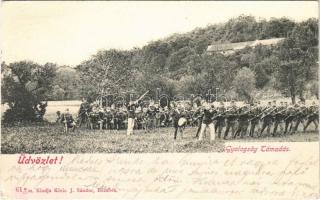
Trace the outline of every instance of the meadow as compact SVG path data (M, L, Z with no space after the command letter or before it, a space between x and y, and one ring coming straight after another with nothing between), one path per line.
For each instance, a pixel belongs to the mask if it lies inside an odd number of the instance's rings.
M176 141L173 140L173 128L164 128L146 133L141 130L136 130L134 135L127 136L125 130L116 131L104 130L89 130L85 128L78 129L74 132L64 133L61 125L51 124L38 124L37 126L33 125L29 126L15 127L2 127L1 152L9 154L20 153L109 153L163 153L186 152L190 153L195 152L222 152L224 148L225 142L301 142L318 141L318 134L315 132L307 132L305 133L299 132L293 135L272 137L265 135L260 138L250 138L226 140L218 139L214 141L209 141L208 135L202 142L194 138L196 131L196 127L186 127L183 138L178 137Z

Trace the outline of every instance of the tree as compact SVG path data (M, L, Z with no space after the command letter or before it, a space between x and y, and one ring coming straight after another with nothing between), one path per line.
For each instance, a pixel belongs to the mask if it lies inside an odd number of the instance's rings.
M299 95L300 100L304 100L304 96L306 84L311 81L315 79L318 71L317 63L318 59L317 55L318 49L314 46L318 44L317 32L318 30L314 25L314 20L309 20L305 22L302 22L293 30L291 35L282 42L279 46L278 56L281 62L281 66L277 72L278 85L279 89L286 91L290 94L293 104L296 100L296 95ZM306 34L309 37L305 37Z
M317 99L319 99L319 85L318 81L314 81L311 83L310 90L311 94L315 96L316 96Z
M296 97L297 93L302 92L304 85L304 81L302 71L300 66L298 62L296 61L289 61L291 62L283 63L280 67L278 77L280 85L280 89L281 88L289 93L293 104L295 104L296 100Z
M78 86L80 83L79 76L78 72L74 69L70 67L64 66L60 66L57 70L56 76L54 82L54 87L53 92L50 98L50 99L55 100L70 100L79 99L80 96Z
M282 18L276 19L278 18L270 18L272 19L268 22L265 22L265 25L263 26L261 34L263 38L282 37L287 37L288 35L292 30L295 27L295 23L289 19L284 17Z
M79 73L81 85L80 87L80 91L82 95L90 100L92 100L99 95L101 95L108 90L112 93L122 92L130 87L134 77L132 75L133 69L130 64L132 56L132 52L128 51L121 51L112 49L105 51L100 51L96 54L90 59L82 63L76 68Z
M225 39L228 41L235 42L239 42L255 40L257 37L259 31L258 28L258 24L253 16L250 16L242 15L240 16L232 19L228 21L225 25L224 29L226 30Z
M241 97L247 100L247 102L251 102L253 100L253 96L252 94L255 88L256 81L254 72L248 68L244 67L245 68L240 69L234 79L233 83L233 87L240 97Z
M54 85L52 92L51 99L58 100L65 100L65 90L63 89L58 85Z
M254 71L256 75L256 86L257 88L261 88L265 87L270 80L273 76L274 75L273 73L279 68L280 62L277 56L271 56L269 57L264 57L264 59L259 62L254 63L252 68Z
M312 18L297 24L299 25L295 26L290 37L292 37L295 42L295 46L298 48L300 48L305 51L310 48L313 47L317 47L318 45L318 20L314 18Z
M8 103L9 108L4 114L3 122L8 123L13 123L19 121L30 121L43 120L43 115L45 114L46 104L45 102L52 90L52 85L56 72L56 64L48 63L42 66L32 62L26 61L22 61L20 62L12 63L8 65L9 73L4 74L3 78L2 91L1 96L2 94L3 103Z

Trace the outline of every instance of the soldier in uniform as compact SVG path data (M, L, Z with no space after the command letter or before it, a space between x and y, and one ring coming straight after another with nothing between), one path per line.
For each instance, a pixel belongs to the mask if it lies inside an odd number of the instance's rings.
M160 106L159 110L159 114L158 112L159 118L159 127L165 127L167 122L167 118L166 111L162 108Z
M313 101L311 106L307 109L307 114L306 119L307 121L304 128L304 133L307 129L308 127L312 122L315 126L315 130L319 129L318 128L319 118L319 105L318 107L314 101Z
M118 125L120 129L126 129L127 127L128 122L127 119L127 109L124 105L123 107L119 108L117 115L118 113L118 121L119 125Z
M135 102L131 101L130 101L128 106L127 107L127 114L128 118L127 133L128 136L133 134L133 131L135 123L135 112L136 106Z
M155 127L159 129L161 125L161 120L160 117L161 119L161 114L160 109L161 109L158 104L155 104Z
M197 127L198 127L197 129L196 136L193 138L197 138L199 137L200 129L201 131L201 126L203 118L203 106L199 106L193 115L194 121L196 121Z
M165 117L164 124L165 127L169 127L170 123L170 115L169 110L167 106L165 106L164 109L164 113Z
M118 108L114 106L115 107L111 107L111 112L113 117L111 123L112 130L116 130L117 131L119 130L118 123L119 125L118 120L119 122L118 115Z
M214 115L218 112L215 110L213 104L210 108L210 105L206 103L204 106L203 115L202 124L201 122L201 127L199 135L199 139L200 141L204 139L203 138L206 128L208 127L210 132L210 140L215 140L215 129L214 125L213 120Z
M302 124L304 129L305 125L304 124L304 120L307 115L307 106L306 108L305 103L304 101L300 101L298 105L297 106L297 107L294 120L295 121L295 125L293 131L293 133L297 132L299 125Z
M249 135L250 137L254 137L255 129L259 124L261 113L262 115L262 108L259 101L252 107L254 108L251 108L249 113L250 119L248 120L250 123L250 128Z
M98 121L100 129L101 131L105 126L105 110L101 107L99 107L99 112L98 110L99 116L99 121Z
M216 122L215 127L215 133L216 131L218 133L218 137L220 140L221 136L222 130L225 125L225 119L224 114L226 110L223 102L221 102L220 101L219 106L217 109L217 116L215 118Z
M317 103L313 101L311 106L308 109L307 107L306 114L307 112L306 118L305 116L307 122L306 123L303 129L304 133L312 122L313 123L315 127L315 132L318 128L319 120L319 106L315 104Z
M69 131L67 130L72 129L73 132L75 130L75 126L76 126L75 122L71 114L70 113L68 107L65 112L61 115L61 121L64 125L64 129L67 134L68 132Z
M148 123L148 128L150 128L154 131L156 127L156 108L154 104L152 102L149 106L149 108L147 112L148 119L149 125Z
M286 118L284 119L285 123L285 129L284 133L285 135L289 132L287 131L291 132L293 127L294 118L295 110L293 106L289 106L286 113Z
M237 108L234 101L231 101L231 104L229 108L227 109L225 117L226 119L226 129L224 135L224 139L228 139L227 138L230 128L232 131L231 136L233 136L234 135L236 122L237 116Z
M83 98L82 101L81 105L80 103L80 108L78 114L79 125L77 126L81 127L81 126L84 122L88 121L88 113L91 112L91 107L89 102L85 99L87 98Z
M105 112L104 119L105 123L105 127L107 130L111 130L113 127L113 114L110 107L106 107Z
M240 135L241 139L242 138L247 134L247 130L249 125L249 116L250 118L249 112L250 110L248 106L245 106L239 109L238 120L238 126L237 130L233 136L234 139L235 137Z
M139 105L140 106L136 107L135 112L135 117L136 115L135 120L135 126L137 130L142 129L143 114L141 106Z
M57 115L56 122L57 123L61 122L61 112L59 111L57 111L56 114Z
M283 132L284 128L284 120L286 115L285 114L285 113L287 109L287 107L282 103L284 102L280 102L280 106L275 110L274 117L274 126L273 133L272 133L274 137L277 133L278 126L279 128L280 126L280 131Z
M113 110L113 129L117 131L121 128L120 125L120 121L119 108L117 107L116 106Z
M271 105L271 101L270 103L269 101L267 107L263 110L264 115L261 119L262 121L262 125L261 130L259 136L260 137L262 136L263 132L265 129L266 127L267 129L267 135L270 135L270 130L272 125L273 119L272 113L276 108L276 107Z
M180 106L177 108L173 108L171 112L172 122L173 120L173 125L175 129L174 134L174 140L176 140L178 132L178 131L180 128L178 122L179 120L182 116L182 108Z
M98 106L98 104L94 103L92 105L92 110L89 114L88 119L89 117L89 124L91 129L94 129L98 124L99 126L99 121L101 120L100 117L100 113L99 115L100 110Z
M148 110L150 110L146 107L143 107L142 110L142 126L146 133L147 132L148 132L149 125Z

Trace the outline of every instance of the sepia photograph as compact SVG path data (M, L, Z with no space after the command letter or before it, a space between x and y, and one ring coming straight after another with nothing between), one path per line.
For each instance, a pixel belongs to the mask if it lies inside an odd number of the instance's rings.
M156 153L198 153L225 152L227 143L263 143L314 142L319 141L319 47L318 2L314 1L225 1L172 1L168 2L88 1L9 1L1 4L1 154L61 154Z

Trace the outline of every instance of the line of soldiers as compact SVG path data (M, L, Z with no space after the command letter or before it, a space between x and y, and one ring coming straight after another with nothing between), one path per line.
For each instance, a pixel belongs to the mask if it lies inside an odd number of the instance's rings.
M258 136L260 138L265 131L269 135L275 136L280 133L285 135L290 133L291 134L297 132L299 127L302 126L305 132L311 123L313 123L316 130L318 129L319 117L319 106L313 102L311 106L307 107L302 101L294 105L290 105L286 102L281 102L278 106L276 101L270 102L265 106L261 106L260 101L250 105L245 105L238 108L233 100L228 108L225 107L222 101L218 107L212 106L209 108L203 108L202 113L200 110L198 118L207 121L206 124L214 123L216 132L220 139L222 132L224 139L240 137L242 138L246 136L253 137ZM199 132L201 135L201 126L199 126L196 137L199 137ZM230 130L231 130L231 134L229 135ZM224 134L222 131L224 128Z
M90 104L87 102L81 103L80 109L78 115L78 123L80 127L84 123L91 129L100 129L115 130L126 129L128 124L128 118L132 113L130 105L118 107L102 107L97 103ZM134 113L135 123L134 125L135 129L143 129L147 131L157 128L162 127L168 127L170 123L170 118L169 111L168 107L163 108L156 104L151 103L147 106L139 105L134 109Z
M196 136L197 138L201 132L201 124L208 124L213 123L215 131L220 139L223 135L224 139L248 136L252 137L256 136L260 137L265 132L274 136L280 133L285 134L297 132L299 127L302 126L305 132L312 123L318 129L319 117L319 107L314 101L311 106L306 106L304 102L300 102L294 105L290 105L286 102L281 102L278 106L276 101L270 102L265 106L257 102L238 107L233 100L227 108L222 101L217 106L204 104L198 106L194 105L186 105L173 103L168 107L163 108L153 103L146 105L139 103L134 110L134 129L143 129L146 131L161 127L173 127L180 118L186 118L186 126L194 126L199 127ZM100 107L98 103L90 104L86 101L81 104L78 116L78 126L84 123L91 129L104 129L113 130L126 129L128 117L128 106L116 107Z

